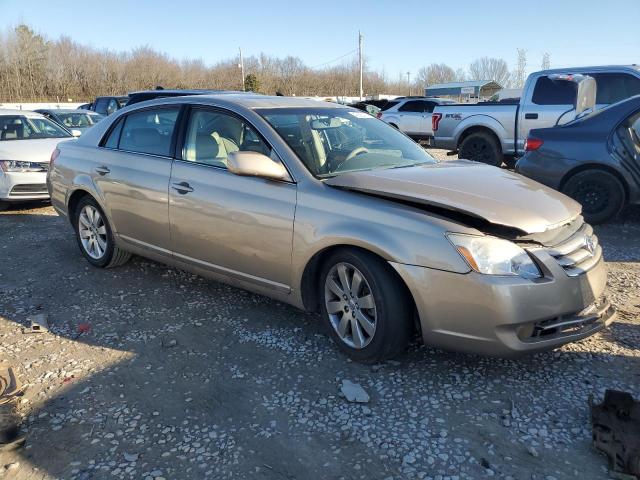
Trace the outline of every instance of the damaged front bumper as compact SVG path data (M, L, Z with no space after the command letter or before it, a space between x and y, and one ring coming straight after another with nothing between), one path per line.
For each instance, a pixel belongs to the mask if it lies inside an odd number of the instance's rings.
M423 339L426 343L448 349L504 357L551 349L567 343L588 337L611 323L616 317L615 310L603 296L606 283L606 270L601 255L588 271L574 277L546 250L533 253L543 272L543 278L530 280L519 277L485 275L474 272L461 274L410 265L391 263L411 291L418 311Z

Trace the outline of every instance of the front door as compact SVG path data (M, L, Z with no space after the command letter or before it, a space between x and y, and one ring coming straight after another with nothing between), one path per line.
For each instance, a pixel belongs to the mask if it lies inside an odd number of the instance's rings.
M274 181L253 177L238 176L228 171L226 165L228 153L240 150L258 151L267 155L274 155L270 148L254 129L238 116L224 110L194 107L189 115L182 152L174 163L169 187L169 210L173 256L189 263L251 283L285 292L289 290L294 216L296 203L296 185L291 182Z

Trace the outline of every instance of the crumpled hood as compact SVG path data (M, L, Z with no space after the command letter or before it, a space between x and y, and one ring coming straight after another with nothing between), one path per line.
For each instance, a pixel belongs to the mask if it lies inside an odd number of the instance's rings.
M569 222L581 213L581 205L565 195L527 178L509 171L466 160L461 160L411 167L353 172L326 179L325 184L332 186L380 196L429 205L460 212L480 218L494 224L515 228L529 234L543 232Z
M37 162L49 162L52 154L58 143L62 141L68 141L70 138L49 138L25 140L12 140L0 141L0 160L15 160Z

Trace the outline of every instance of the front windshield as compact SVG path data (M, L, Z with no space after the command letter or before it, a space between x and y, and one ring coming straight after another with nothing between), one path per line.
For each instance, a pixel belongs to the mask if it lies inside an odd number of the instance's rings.
M348 172L387 168L396 168L436 162L424 149L392 127L364 112L352 109L316 108L284 108L282 109L267 109L258 111L295 152L315 177L324 178Z
M92 126L97 123L100 119L93 115L88 114L83 112L71 112L67 113L58 113L57 116L65 127L70 128L87 128Z
M6 115L0 117L0 141L19 140L53 138L61 138L72 137L69 132L46 118L33 117L29 117L22 115Z

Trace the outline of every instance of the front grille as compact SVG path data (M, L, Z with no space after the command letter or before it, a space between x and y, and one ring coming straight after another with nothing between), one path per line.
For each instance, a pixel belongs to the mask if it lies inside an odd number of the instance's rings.
M47 188L46 184L22 184L16 185L11 189L9 196L27 196L43 194L48 194Z
M568 276L575 277L587 272L599 262L602 256L602 249L599 244L597 236L593 233L593 229L590 225L585 223L572 235L564 241L552 247L547 248L547 252L552 256L565 271Z
M532 342L585 333L603 326L606 322L615 312L609 301L603 298L577 313L566 315L543 321L537 322L526 330L528 334L523 340Z

